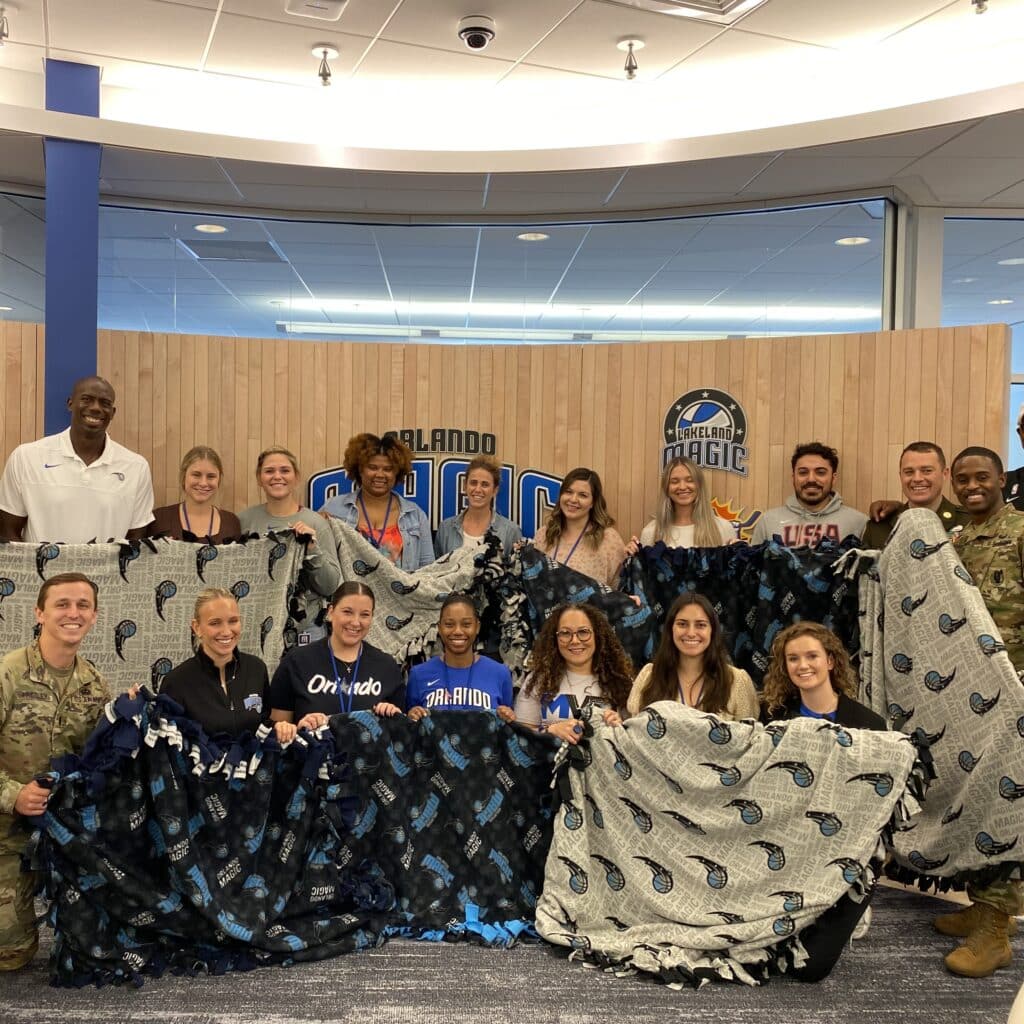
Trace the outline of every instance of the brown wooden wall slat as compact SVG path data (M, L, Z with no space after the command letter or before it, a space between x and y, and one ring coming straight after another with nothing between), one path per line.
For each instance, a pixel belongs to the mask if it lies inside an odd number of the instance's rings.
M119 398L112 436L151 460L157 504L176 501L179 458L193 444L210 444L220 452L227 472L220 502L237 511L259 500L254 474L255 455L266 446L283 443L298 455L304 476L340 464L347 438L360 430L455 428L495 433L502 461L558 475L577 465L592 465L605 479L608 503L624 534L637 533L656 506L664 415L680 394L697 387L726 389L744 406L748 419L749 475L744 478L718 471L710 473L712 496L748 511L781 503L791 492L788 458L796 442L818 439L837 446L842 460L839 487L849 504L865 509L873 498L899 495L895 457L907 441L933 438L951 455L970 442L1005 451L1010 357L1009 330L1001 325L840 336L571 346L443 346L224 338L99 331L98 371L113 382ZM0 324L0 455L42 434L43 327L9 322Z

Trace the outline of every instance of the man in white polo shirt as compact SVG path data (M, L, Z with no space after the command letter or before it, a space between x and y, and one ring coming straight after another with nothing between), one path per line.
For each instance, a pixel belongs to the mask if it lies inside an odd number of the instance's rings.
M72 424L66 431L18 446L9 458L0 481L0 538L13 541L85 543L140 538L153 518L153 488L148 461L109 438L106 431L115 414L115 393L110 383L98 376L78 379L67 402Z

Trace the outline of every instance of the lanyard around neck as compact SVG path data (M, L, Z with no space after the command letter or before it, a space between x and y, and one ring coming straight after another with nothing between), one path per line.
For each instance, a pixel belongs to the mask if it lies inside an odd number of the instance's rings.
M347 705L345 701L339 669L331 644L330 637L327 637L327 644L335 680L340 712L346 714L351 713L363 650L363 646L361 642L358 654L349 680Z
M186 528L189 532L194 534L191 525L186 503L182 501L181 506ZM208 538L212 538L214 533L213 529L214 525L215 507L211 507L211 514L208 534Z
M589 528L589 523L580 534L572 546L567 557L562 564L568 566L569 562L583 538ZM560 544L557 543L553 554L553 558L557 563Z
M449 684L448 667L444 653L441 657L442 673L447 700L443 706L435 709L438 710L450 710L453 706L452 698L453 692ZM476 656L474 653L474 659L469 667L467 680L465 686L466 691L470 689L473 672L476 662Z
M369 541L374 547L379 549L383 541L384 536L387 529L394 496L394 491L389 492L389 496L382 527L379 536L375 534L374 528L370 520L363 496L361 487L359 491L358 499L367 527L369 534Z
M703 673L697 678L701 680L701 684L696 699L692 705L688 705L685 696L685 690L683 684L679 681L677 675L677 685L679 690L680 702L685 706L699 708L700 703L703 696L706 681Z

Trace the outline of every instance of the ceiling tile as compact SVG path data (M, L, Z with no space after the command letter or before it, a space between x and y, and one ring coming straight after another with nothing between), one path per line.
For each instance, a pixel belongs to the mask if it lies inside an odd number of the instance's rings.
M1024 166L1019 159L989 158L981 156L952 158L943 156L940 152L908 165L894 181L898 186L902 178L920 177L925 179L931 192L938 201L955 205L972 205L1013 186L1024 178Z
M773 66L807 58L814 59L822 54L821 48L803 43L743 31L738 28L730 28L694 53L685 57L681 62L661 76L663 80L674 81L678 77L697 72L713 71L726 62L743 62L744 73L753 76L759 74L771 75Z
M152 0L132 0L131 17L126 17L122 0L91 0L90 4L76 0L48 0L50 44L53 48L89 55L108 56L136 59L143 54L146 62L190 68L198 67L213 21L213 12L201 8Z
M637 54L639 64L638 81L654 78L716 36L722 30L687 19L675 18L605 4L595 0L586 0L528 55L529 63L624 79L623 67L625 55L615 47L620 39L629 37L645 39L646 47Z
M313 29L320 28L322 41L330 41L333 35L339 32L372 37L377 33L395 7L401 4L403 0L348 0L340 18L336 21L294 16L285 12L286 0L225 0L224 9L226 13L242 15L288 25L302 26Z
M971 127L944 144L934 155L940 157L973 157L981 154L991 158L1003 158L1024 159L1024 111L1015 111L993 116L977 122Z
M356 80L376 78L407 79L412 67L422 68L421 74L428 75L432 79L496 82L513 66L510 60L500 60L466 51L460 52L435 49L381 40L374 44L355 75Z
M0 177L7 181L36 184L43 184L45 177L45 170L43 158L43 142L40 138L4 132L0 134Z
M742 195L775 196L810 194L820 190L827 181L829 191L837 191L849 188L887 185L895 174L907 166L907 159L902 157L839 158L803 156L798 150L783 155L764 170L743 190Z

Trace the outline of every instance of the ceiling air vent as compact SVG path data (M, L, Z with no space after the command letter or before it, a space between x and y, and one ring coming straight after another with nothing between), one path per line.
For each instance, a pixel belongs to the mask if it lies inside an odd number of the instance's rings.
M228 261L266 263L280 263L284 262L276 251L269 243L257 241L252 242L214 239L195 239L183 240L179 239L181 245L197 259L207 261Z
M589 341L593 340L593 334L589 332L573 332L572 339L574 341Z
M611 5L643 10L648 12L679 17L697 18L725 25L732 24L742 16L767 2L767 0L604 0Z
M347 0L288 0L285 6L285 13L295 16L333 22L339 20L343 10L347 4Z

